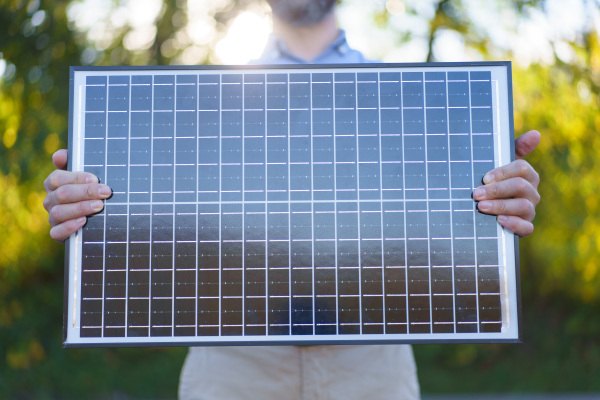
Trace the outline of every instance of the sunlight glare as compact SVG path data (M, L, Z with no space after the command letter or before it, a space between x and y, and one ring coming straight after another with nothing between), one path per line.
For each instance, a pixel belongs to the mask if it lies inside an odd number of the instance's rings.
M254 12L250 11L246 11L237 16L229 28L225 37L216 44L215 51L217 56L222 63L227 64L246 64L251 60L259 57L267 41L268 37L272 30L270 18L265 15L261 16Z
M388 0L386 3L386 8L390 14L395 15L399 15L404 13L405 11L405 7L403 1L399 0Z

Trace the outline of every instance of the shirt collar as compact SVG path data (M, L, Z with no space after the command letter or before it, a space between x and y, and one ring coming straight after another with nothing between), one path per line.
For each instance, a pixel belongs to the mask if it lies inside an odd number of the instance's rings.
M306 60L292 54L282 40L273 34L270 35L261 59L266 59L273 60L279 58L285 58L296 63L308 63L313 62L334 52L344 56L350 49L346 38L346 34L344 30L340 29L338 36L324 51L313 60Z

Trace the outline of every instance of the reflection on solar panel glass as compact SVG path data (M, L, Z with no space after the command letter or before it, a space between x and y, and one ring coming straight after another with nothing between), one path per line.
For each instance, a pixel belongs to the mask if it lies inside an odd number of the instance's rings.
M78 68L72 72L71 169L91 172L114 190L103 211L89 218L86 226L70 240L67 252L69 280L65 345L114 344L320 343L518 340L517 274L514 235L500 228L494 217L479 213L470 195L487 171L509 162L512 136L510 78L506 63L490 64L453 64L245 69L144 69Z

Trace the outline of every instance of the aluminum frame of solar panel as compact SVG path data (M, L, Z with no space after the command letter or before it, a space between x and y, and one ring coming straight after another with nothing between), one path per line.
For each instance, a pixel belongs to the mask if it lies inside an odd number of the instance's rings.
M466 342L519 342L521 337L518 238L476 209L471 194L486 171L514 160L510 62L204 67L71 67L69 170L93 172L114 189L103 210L67 241L65 269L64 347L101 346L316 344Z

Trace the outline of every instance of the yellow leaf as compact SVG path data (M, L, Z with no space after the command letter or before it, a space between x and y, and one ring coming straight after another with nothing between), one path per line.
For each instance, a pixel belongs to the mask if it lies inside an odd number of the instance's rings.
M3 137L3 142L6 148L10 148L15 144L17 136L17 131L15 128L11 127L5 130Z

